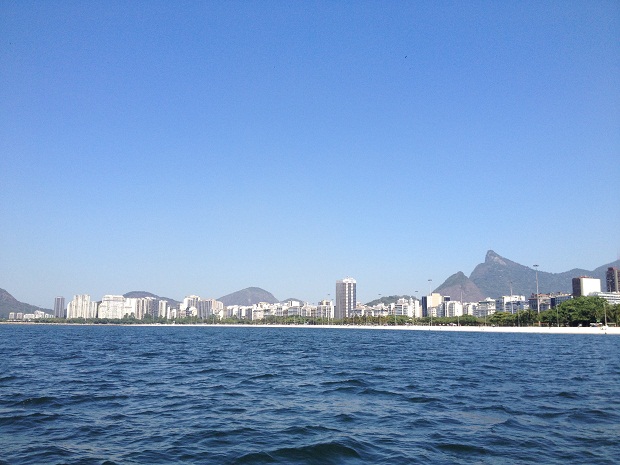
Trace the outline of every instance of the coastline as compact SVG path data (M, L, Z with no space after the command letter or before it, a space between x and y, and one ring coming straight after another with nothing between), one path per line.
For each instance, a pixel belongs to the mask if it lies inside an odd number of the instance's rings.
M0 325L22 325L71 326L117 326L140 327L213 327L236 328L302 328L306 329L375 330L410 331L466 332L511 333L556 334L601 335L611 335L620 336L620 327L548 327L544 326L516 327L488 326L426 326L414 325L406 326L350 325L312 325L254 324L133 324L129 325L119 324L91 324L55 323L12 322L0 322Z

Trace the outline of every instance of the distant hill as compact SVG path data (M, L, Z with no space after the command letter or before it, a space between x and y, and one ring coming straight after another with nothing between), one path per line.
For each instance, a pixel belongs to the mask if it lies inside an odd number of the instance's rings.
M158 300L167 300L169 307L178 307L180 303L178 300L166 297L161 297L155 294L149 292L143 291L131 291L123 295L126 298L137 298L152 297Z
M279 302L271 293L260 288L254 287L251 287L226 295L217 299L222 302L225 306L234 305L253 305L260 302L266 302L271 304Z
M390 296L383 296L379 299L376 299L365 304L369 306L374 306L380 304L378 303L382 303L385 305L389 305L393 303L396 303L399 299L403 298L407 299L414 298L415 300L415 296L403 295L394 295Z
M0 318L7 319L10 312L34 313L36 310L40 310L50 314L54 312L50 309L42 308L25 303L17 301L13 296L4 289L0 289Z
M523 295L527 297L536 292L536 269L519 264L501 256L490 249L486 255L484 262L477 265L468 278L461 271L451 276L434 291L444 295L448 295L454 300L460 300L460 294L463 290L463 301L478 301L486 297L496 298L503 295L510 295L511 288L514 295ZM620 267L620 260L599 267L594 270L588 270L576 268L562 273L551 273L539 270L538 275L539 289L541 293L559 292L572 293L572 278L585 275L600 279L603 290L605 285L605 274L608 267L613 266Z

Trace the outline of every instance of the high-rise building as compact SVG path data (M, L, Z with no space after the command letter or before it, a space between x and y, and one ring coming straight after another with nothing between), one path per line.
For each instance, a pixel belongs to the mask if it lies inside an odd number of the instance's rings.
M336 296L335 319L342 319L348 317L352 312L356 305L356 280L352 278L345 278L336 282Z
M591 293L596 292L601 292L601 284L600 279L590 277L582 276L580 277L572 278L573 297L587 296Z
M125 297L122 295L104 295L101 303L99 307L98 317L101 318L118 319L122 319L125 315Z
M607 292L620 292L620 270L615 267L608 267L606 274L606 286Z
M65 298L61 296L59 296L55 298L54 307L54 317L57 318L66 318L66 313Z
M441 294L432 292L430 295L422 297L422 316L426 317L435 314L432 309L436 309L445 301L450 301L450 296L442 296Z
M67 318L97 318L97 312L98 306L97 302L92 302L90 299L90 295L86 294L82 295L75 295L73 299L67 306Z

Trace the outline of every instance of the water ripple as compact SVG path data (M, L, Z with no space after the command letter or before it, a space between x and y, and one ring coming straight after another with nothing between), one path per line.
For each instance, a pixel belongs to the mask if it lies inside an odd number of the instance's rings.
M524 334L454 333L275 328L209 328L0 325L4 351L13 355L0 360L0 464L236 464L289 463L326 464L456 464L615 463L620 420L620 390L617 381L620 370L620 345L618 339L566 335L550 337Z

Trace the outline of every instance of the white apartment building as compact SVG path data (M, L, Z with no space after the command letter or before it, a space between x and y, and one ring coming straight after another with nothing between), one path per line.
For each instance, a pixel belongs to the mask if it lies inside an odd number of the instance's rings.
M153 297L145 297L136 299L135 317L141 320L148 315L155 317L157 317L158 313L156 306L157 304L157 299Z
M527 302L524 295L513 295L511 296L501 296L495 300L495 311L498 312L516 313L518 311L523 310Z
M67 318L97 318L98 314L97 313L98 308L97 302L92 302L89 294L84 294L82 295L74 295L73 299L67 306Z
M416 316L418 313L421 317L421 312L419 309L419 302L411 298L409 299L401 298L395 303L390 304L389 315L406 316L410 318Z
M573 296L576 297L584 296L588 296L593 293L601 293L601 283L600 279L584 276L579 277L572 279Z
M456 301L447 301L442 303L443 316L448 317L458 317L463 316L463 303Z
M159 299L157 316L161 318L171 319L170 318L170 308L168 305L168 301L166 300L160 300Z
M212 318L214 315L218 318L220 318L224 307L222 302L218 301L214 299L200 299L197 304L198 317L204 319Z
M488 316L496 312L496 302L494 299L487 297L484 301L479 301L474 313L474 316L479 317L483 317Z
M104 295L101 303L99 306L98 318L119 319L123 318L125 314L125 300L124 296L120 295Z
M332 300L323 300L319 302L316 308L316 312L315 314L316 318L321 318L334 319L334 306Z

